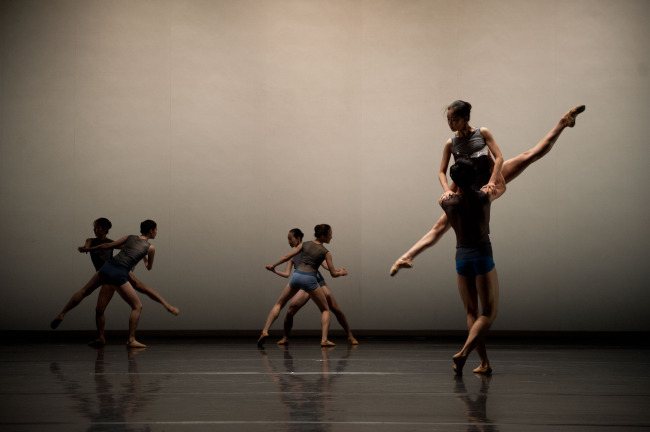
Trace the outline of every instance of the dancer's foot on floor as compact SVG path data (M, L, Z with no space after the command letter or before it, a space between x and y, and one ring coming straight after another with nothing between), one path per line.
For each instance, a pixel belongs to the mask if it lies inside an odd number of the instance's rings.
M289 343L289 341L287 337L283 337L282 339L277 342L277 345L288 345Z
M88 344L90 347L97 348L104 347L106 343L104 338L97 338L97 339L93 341Z
M269 335L268 334L267 332L262 332L257 342L258 347L263 347L264 344Z
M180 315L179 314L179 309L177 307L171 306L167 308L167 311L176 316Z
M392 265L390 272L390 276L394 276L401 268L412 268L413 266L412 259L400 258Z
M146 345L141 343L134 339L135 340L129 341L126 343L127 348L146 348Z
M349 335L348 340L351 346L352 345L358 345L359 343L356 338L352 337L354 336L350 336Z
M562 119L567 127L574 127L575 125L576 117L581 113L585 111L586 107L585 105L580 105L573 108L568 112L564 115Z
M60 325L64 318L64 316L63 314L59 314L54 320L52 320L50 325L51 329L55 329Z
M488 365L485 366L481 365L480 366L474 369L473 372L473 373L477 374L488 375L492 374L492 368Z
M458 375L462 375L463 368L465 363L467 359L467 357L463 357L459 354L457 354L453 356L454 367L453 365L453 368L454 372Z
M321 341L321 347L334 347L336 345L335 343L328 340L323 340L325 341Z

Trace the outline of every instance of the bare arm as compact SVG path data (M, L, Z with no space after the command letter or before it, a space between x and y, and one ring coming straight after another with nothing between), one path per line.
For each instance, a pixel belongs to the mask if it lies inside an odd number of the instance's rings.
M273 269L271 271L277 275L280 276L287 278L290 276L292 267L293 265L293 261L289 260L287 263L286 267L284 272Z
M78 247L78 251L82 253L86 253L88 252L91 245L92 238L87 238L89 239L86 239L84 246Z
M302 243L299 245L293 250L288 254L282 257L279 261L272 265L266 265L266 269L273 272L276 266L277 266L289 260L294 256L301 252L302 250Z
M505 193L506 189L506 185L503 183L499 182L493 188L494 192L490 194L490 189L488 185L483 186L480 190L484 192L488 195L490 202L491 202L499 198Z
M447 178L447 171L449 166L449 162L451 157L452 144L452 140L450 138L445 144L443 149L443 153L441 161L440 168L438 175L440 183L443 188L444 192L451 192L450 186L449 186Z
M143 257L143 261L147 270L151 270L152 269L155 255L155 246L151 245L148 250L147 256Z
M336 277L345 276L349 273L343 267L337 271L333 264L331 252L328 252L325 258L326 264L327 262L327 267L332 277Z
M99 249L118 248L122 246L126 241L128 237L128 235L127 235L115 241L108 243L101 244L96 246L87 248L83 247L83 251L87 251Z
M490 131L486 127L480 128L480 132L494 158L494 165L490 179L488 184L489 188L488 194L496 194L496 186L497 180L501 173L501 169L504 161L500 149L496 143L493 136Z

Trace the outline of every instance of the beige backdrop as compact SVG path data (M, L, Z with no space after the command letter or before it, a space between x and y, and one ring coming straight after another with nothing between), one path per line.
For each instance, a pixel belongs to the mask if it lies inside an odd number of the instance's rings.
M298 226L310 236L315 223L329 223L334 227L333 262L349 269L349 277L327 280L354 329L457 330L466 325L455 283L453 234L418 258L414 269L390 278L387 272L395 259L430 228L441 212L436 202L442 191L436 176L444 141L450 136L442 108L459 97L473 103L472 126L489 126L507 159L534 145L570 107L583 102L588 106L575 129L567 130L552 153L512 183L506 195L493 206L492 237L501 286L501 307L495 330L650 331L647 247L650 220L647 127L650 114L648 2L644 0L479 1L335 0L175 0L161 1L1 0L0 7L0 233L2 240L0 330L43 330L67 300L92 274L91 260L75 251L92 232L92 220L103 216L113 220L112 238L137 232L140 221L149 217L159 222L156 263L151 273L139 266L135 273L182 310L177 319L146 298L141 329L259 329L286 281L263 269L288 251L286 231ZM61 329L92 329L95 294L67 317ZM116 296L108 311L109 328L125 328L129 308ZM318 329L317 309L311 304L296 321L296 328Z

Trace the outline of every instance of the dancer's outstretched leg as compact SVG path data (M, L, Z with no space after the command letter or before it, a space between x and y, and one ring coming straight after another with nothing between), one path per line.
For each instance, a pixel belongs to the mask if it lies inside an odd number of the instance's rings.
M346 317L344 313L338 305L335 298L332 293L327 286L322 286L330 310L335 316L337 320L342 327L346 333L348 340L351 345L358 345L358 342L354 336L351 330Z
M66 313L75 307L80 304L83 299L91 294L96 289L101 286L99 279L98 273L95 273L91 278L84 286L84 287L75 293L73 295L67 303L62 310L52 321L50 325L52 329L56 329L64 319Z
M310 300L309 294L303 290L299 290L292 300L284 319L284 331L283 338L276 344L281 345L288 344L290 335L293 325L293 321L295 314Z
M259 338L258 339L258 346L261 347L263 346L265 341L268 337L268 332L270 328L273 323L278 317L281 310L291 298L295 296L298 290L292 288L287 284L283 291L281 295L272 308L267 318L265 325Z
M135 339L135 334L142 309L142 305L135 291L129 282L116 288L116 290L121 297L128 303L132 310L129 317L129 336L126 344L128 348L144 348L147 346L139 342Z
M179 315L179 309L171 305L158 293L152 288L145 284L134 276L132 273L129 273L128 280L132 285L135 290L140 292L146 295L155 301L164 306L167 311L176 316Z

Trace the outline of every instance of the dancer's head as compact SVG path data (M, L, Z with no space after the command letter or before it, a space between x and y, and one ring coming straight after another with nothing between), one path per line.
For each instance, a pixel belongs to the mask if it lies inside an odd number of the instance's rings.
M456 100L447 107L446 112L448 124L452 131L457 131L464 127L468 122L469 124L471 109L472 107L470 103L465 101L460 100Z
M474 166L469 160L465 159L459 159L450 169L450 175L452 179L457 186L462 189L469 189L475 183L476 179L476 171Z
M93 223L93 230L96 237L100 238L104 238L112 227L112 223L106 218L97 218Z
M319 224L314 227L314 234L315 238L323 243L329 243L332 238L332 230L329 224Z
M146 220L140 223L140 233L143 235L148 235L152 238L156 238L155 237L157 233L157 225L155 221L151 220Z
M303 232L299 229L298 228L294 228L289 231L288 236L288 241L290 246L295 248L296 247L301 243L304 236Z

